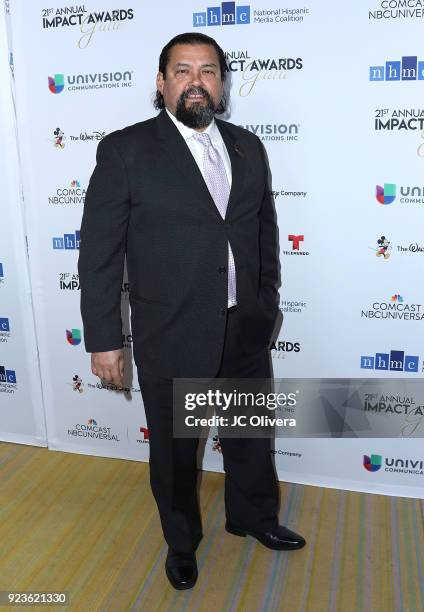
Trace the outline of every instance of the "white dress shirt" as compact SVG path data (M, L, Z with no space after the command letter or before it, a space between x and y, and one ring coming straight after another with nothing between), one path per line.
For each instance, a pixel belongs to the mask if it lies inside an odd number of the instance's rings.
M204 178L203 159L204 145L192 137L199 132L194 129L188 127L181 122L177 120L175 116L166 108L166 111L173 122L186 142L196 162L196 163ZM212 121L203 132L204 133L208 134L214 147L220 155L223 161L230 188L231 190L232 179L231 164L229 156L224 142L214 119Z

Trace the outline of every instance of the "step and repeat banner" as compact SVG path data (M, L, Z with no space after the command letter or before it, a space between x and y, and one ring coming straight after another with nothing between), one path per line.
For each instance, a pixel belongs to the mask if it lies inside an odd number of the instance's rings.
M424 497L423 404L413 382L423 377L423 304L422 300L424 188L421 178L424 165L424 54L420 57L419 38L424 10L420 1L370 0L341 7L335 0L316 2L264 0L229 2L186 1L182 3L135 4L104 0L88 0L82 4L29 2L9 1L12 22L19 140L29 253L49 446L53 449L147 461L149 437L131 353L132 339L129 324L128 283L124 277L122 287L123 338L127 362L125 390L104 386L91 374L89 356L84 351L77 268L79 232L86 190L95 162L96 146L107 133L155 115L152 103L159 55L166 42L179 32L196 31L213 36L227 53L230 104L226 119L256 134L263 142L269 158L279 231L282 282L280 307L285 320L271 350L274 372L277 378L368 379L379 381L373 393L358 392L358 410L372 413L381 425L379 435L365 437L353 430L346 439L277 438L275 448L276 467L282 480L407 496ZM218 437L212 435L205 445L204 469L223 470ZM395 438L380 437L385 428L399 432Z
M29 278L20 182L14 103L13 62L9 14L1 9L0 14L0 96L0 183L2 187L1 195L0 250L0 440L46 446L46 432L40 381L40 376Z

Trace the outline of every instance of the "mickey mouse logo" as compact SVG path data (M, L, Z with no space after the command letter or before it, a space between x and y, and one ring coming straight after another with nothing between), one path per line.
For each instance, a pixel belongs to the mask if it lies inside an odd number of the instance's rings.
M73 379L72 387L73 385L73 390L78 392L81 393L83 392L83 387L82 389L83 384L82 380L77 374L73 377L72 381Z
M55 148L63 149L65 145L63 141L65 138L64 133L60 128L56 128L54 131L54 144Z
M217 451L220 453L222 452L221 445L219 437L217 435L213 437L212 442L212 450Z
M385 236L381 236L377 241L378 246L376 250L376 256L379 257L383 256L384 259L388 259L390 256L389 250L391 250L390 242Z

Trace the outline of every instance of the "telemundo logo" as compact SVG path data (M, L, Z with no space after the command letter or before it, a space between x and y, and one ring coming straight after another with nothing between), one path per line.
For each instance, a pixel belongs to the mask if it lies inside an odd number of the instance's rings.
M250 24L250 6L236 6L236 2L222 2L221 6L209 7L203 12L197 12L193 13L193 27L223 26L230 25L243 25Z

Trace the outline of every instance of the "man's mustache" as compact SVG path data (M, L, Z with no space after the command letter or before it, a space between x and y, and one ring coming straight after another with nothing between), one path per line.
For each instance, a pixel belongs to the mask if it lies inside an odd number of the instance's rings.
M208 92L201 87L192 87L182 93L181 98L182 100L186 100L189 96L194 95L203 95L208 101L210 98L210 96Z

